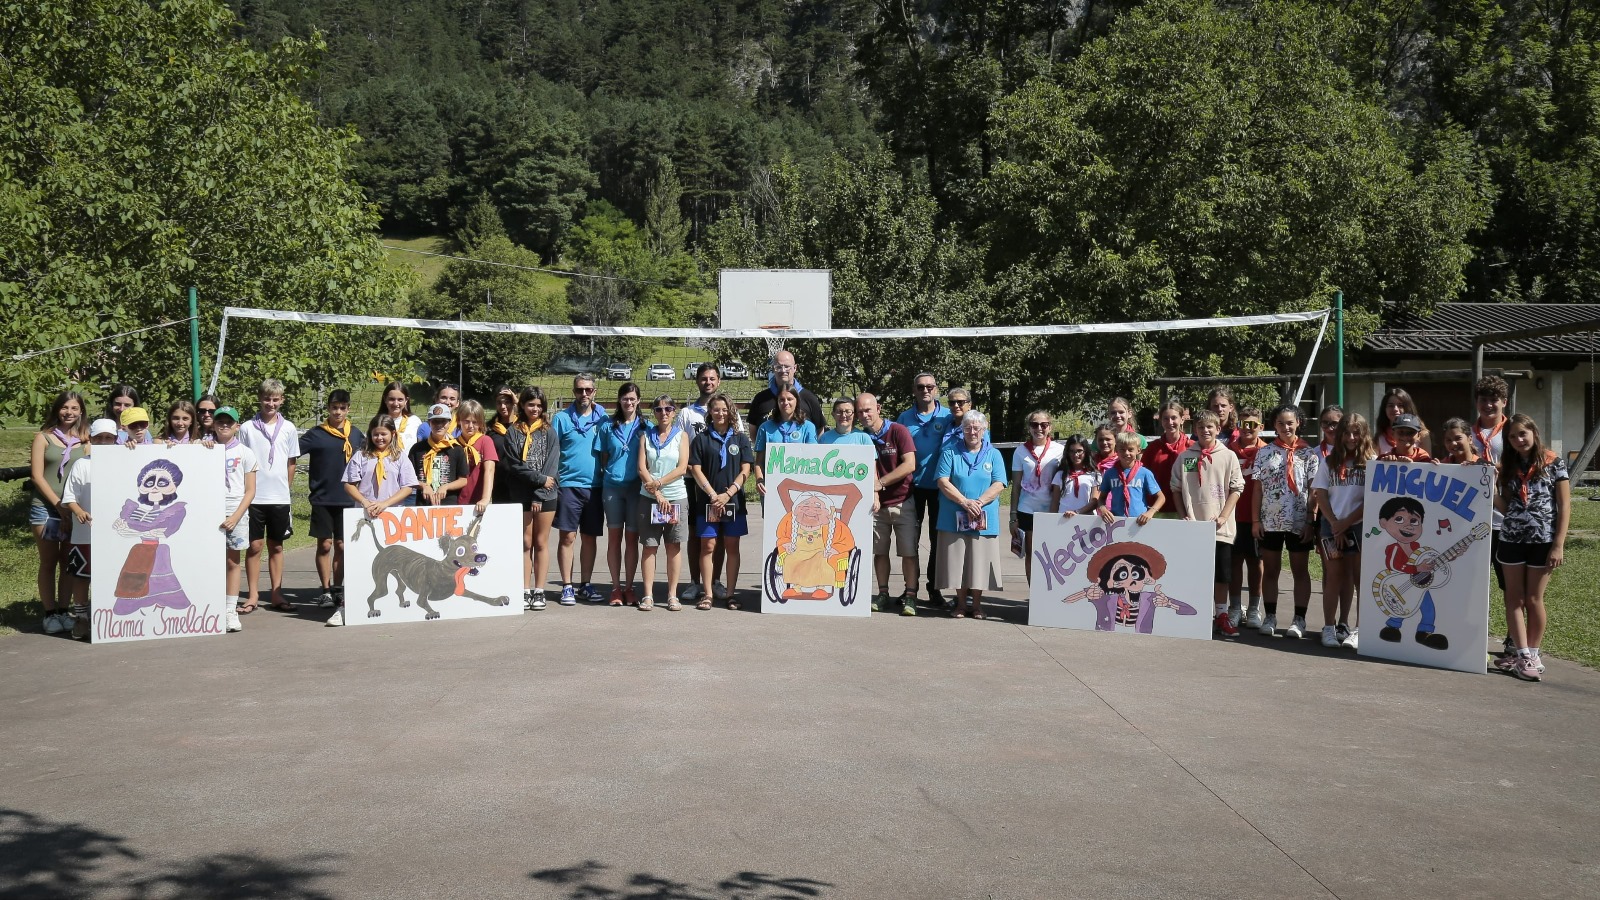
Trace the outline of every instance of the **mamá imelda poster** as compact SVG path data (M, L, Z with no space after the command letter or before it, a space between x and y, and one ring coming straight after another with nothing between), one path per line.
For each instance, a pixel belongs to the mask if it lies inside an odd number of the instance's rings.
M1135 519L1118 518L1108 523L1092 513L1063 518L1056 514L1035 514L1033 576L1030 591L1028 624L1041 626L1204 639L1211 639L1215 528L1213 523L1156 519L1140 527Z
M492 616L516 616L522 614L521 511L516 504L491 504L480 519L472 506L439 506L391 507L370 520L363 509L345 509L345 622L347 626Z
M762 612L812 615L871 616L872 501L875 494L875 457L871 447L857 445L774 444L767 447L762 566Z
M98 643L224 634L226 606L234 600L226 594L224 545L224 455L221 449L192 444L172 447L159 443L139 446L102 445L92 450L91 495L91 641Z
M1376 461L1369 463L1364 513L1359 594L1360 654L1468 672L1484 673L1486 661L1494 471L1488 466Z

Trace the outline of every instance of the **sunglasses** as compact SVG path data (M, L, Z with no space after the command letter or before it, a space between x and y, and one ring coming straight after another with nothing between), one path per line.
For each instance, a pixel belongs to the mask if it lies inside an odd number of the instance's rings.
M198 408L197 411L200 415L207 416L214 415L216 409L212 408Z
M595 393L595 387L589 387L587 388L576 388L574 393L581 394L591 394Z
M653 407L655 413L662 414L669 413L675 411L676 407L672 405L658 405L658 406Z
M1041 429L1050 427L1050 423L1046 422L1030 422L1029 424L1030 428Z
M1337 428L1341 423L1339 420L1329 421L1324 420L1319 423L1323 429L1330 429Z
M1241 426L1245 428L1258 429L1262 427L1262 422L1254 420L1245 420L1241 422Z
M925 384L919 384L914 386L918 390L928 390L926 391L936 390L937 385Z

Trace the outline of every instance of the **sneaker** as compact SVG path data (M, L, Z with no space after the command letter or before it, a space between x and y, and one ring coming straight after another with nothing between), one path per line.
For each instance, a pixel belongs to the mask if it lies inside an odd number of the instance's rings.
M890 598L887 592L881 592L873 597L871 605L871 611L876 612L881 611L890 604Z
M1341 641L1341 646L1350 650L1354 651L1358 650L1359 638L1359 629L1355 629L1347 632Z
M1495 657L1492 661L1492 666L1495 670L1509 674L1513 674L1519 658L1513 650L1512 655Z
M1234 630L1237 631L1243 619L1244 614L1242 608L1238 607L1230 607L1228 611L1229 621Z
M339 627L345 625L345 609L341 607L336 609L330 617L324 624L328 627Z
M1335 637L1339 646L1343 646L1348 639L1350 631L1347 625L1340 623L1335 628Z
M1321 630L1321 643L1324 648L1336 648L1341 644L1335 626L1324 626Z
M611 592L609 599L609 605L619 607L624 605L625 601L625 593L623 589L619 587L614 587Z
M1291 624L1285 633L1286 637L1294 639L1303 639L1307 628L1304 616L1300 615L1294 616Z
M913 599L906 602L902 603L900 615L904 616L913 617L917 616L916 604Z
M338 602L331 592L326 590L319 595L318 602L319 608L326 609L337 608Z
M602 595L591 583L586 582L582 584L577 593L578 599L584 600L591 603L600 603L605 599Z
M61 616L55 612L51 612L43 617L42 624L44 633L53 635L60 634L63 630L67 630L68 626L64 626L61 620Z
M563 606L575 606L577 602L576 592L573 586L569 584L563 587L558 603Z
M1541 680L1541 674L1538 661L1530 656L1519 656L1516 661L1512 673L1521 680L1537 682Z
M1539 673L1543 674L1545 671L1545 665L1543 664L1541 655L1535 655L1533 658Z
M697 583L692 583L680 590L679 597L681 601L693 603L698 601L703 593L701 588Z
M726 601L731 594L721 581L714 581L712 587L713 595L716 601Z
M225 623L226 632L231 633L237 633L242 631L242 621L236 609L231 608L226 610L225 619Z
M1215 614L1214 626L1219 633L1225 637L1236 637L1239 633L1238 629L1230 620L1230 616L1226 611Z
M1264 621L1263 610L1259 607L1253 607L1248 612L1245 621L1245 626L1251 630L1260 631Z
M528 609L532 611L538 611L546 609L546 600L543 590L537 590L533 592L532 597L528 604Z
M71 638L78 640L88 640L90 637L90 619L85 611L85 614L73 617L73 623L71 631Z

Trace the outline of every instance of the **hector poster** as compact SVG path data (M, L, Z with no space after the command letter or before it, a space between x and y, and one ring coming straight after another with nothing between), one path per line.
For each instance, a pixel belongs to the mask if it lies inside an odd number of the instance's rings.
M129 448L113 444L94 448L91 477L91 641L98 643L224 634L227 603L224 548L224 455L220 448L210 449L197 445L166 446L160 443Z
M521 513L516 504L491 504L480 519L472 506L394 507L384 511L375 519L368 519L361 508L344 510L346 543L345 620L346 626L494 616L518 616L524 611L521 599L523 587Z
M1371 461L1365 499L1359 591L1361 637L1359 651L1363 655L1476 673L1484 673L1488 623L1493 470L1485 466Z
M872 525L872 499L875 493L875 457L871 447L854 445L774 444L767 448L763 535L762 612L838 616L870 616Z
M1131 517L1106 523L1094 514L1069 517L1036 513L1032 579L1028 621L1030 625L1202 639L1211 639L1215 528L1211 523L1155 519L1141 527Z

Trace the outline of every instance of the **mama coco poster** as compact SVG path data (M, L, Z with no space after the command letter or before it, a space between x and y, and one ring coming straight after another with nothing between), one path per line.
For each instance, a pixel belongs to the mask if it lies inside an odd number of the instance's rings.
M870 617L872 529L872 500L875 493L875 457L871 447L856 445L772 444L767 448L762 567L762 613Z

